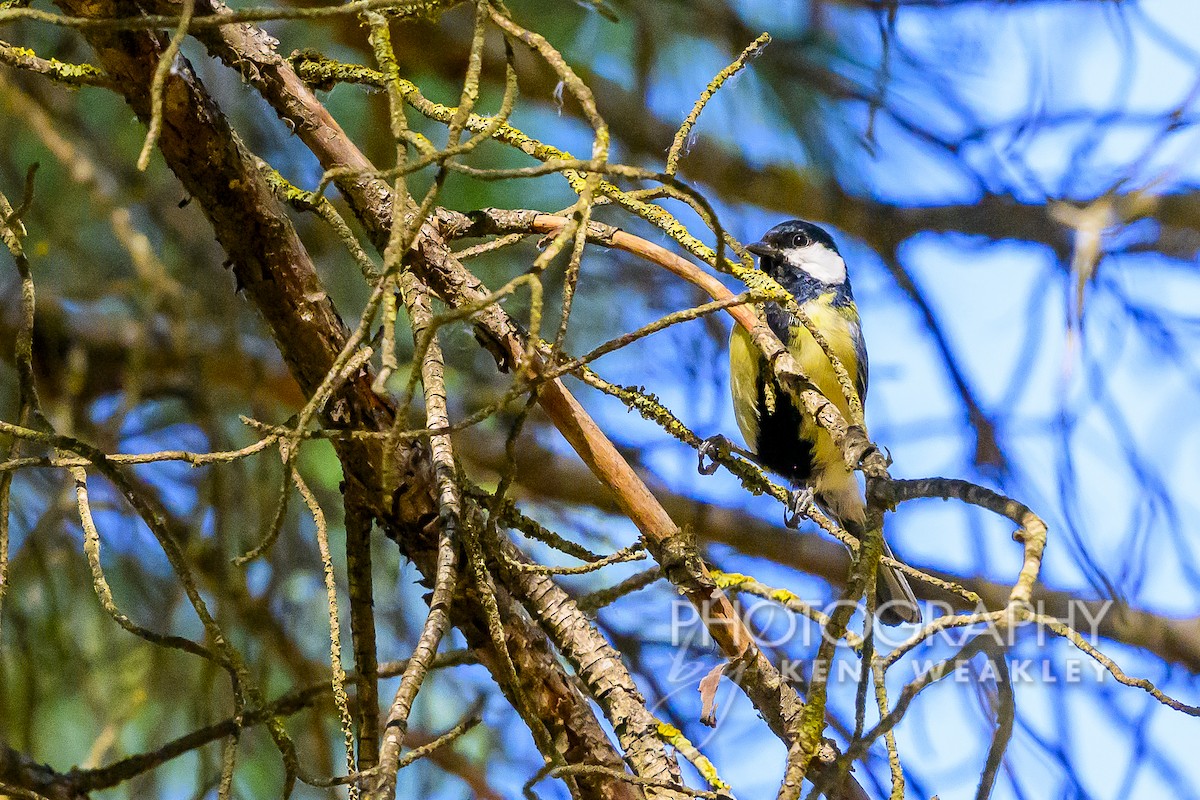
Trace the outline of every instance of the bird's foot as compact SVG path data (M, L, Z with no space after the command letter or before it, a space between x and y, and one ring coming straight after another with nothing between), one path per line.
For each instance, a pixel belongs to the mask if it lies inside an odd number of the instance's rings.
M809 486L791 491L784 515L784 522L786 527L794 529L799 527L801 520L808 517L808 512L812 509L814 502L814 492Z
M868 458L877 453L883 457L885 468L890 468L894 462L889 449L884 445L881 451L879 446L871 444L862 454L855 469L863 469Z
M698 472L703 475L711 475L715 473L720 465L718 460L729 456L734 448L729 439L723 435L718 434L703 440L697 450L698 454ZM712 460L710 464L705 463L706 457Z

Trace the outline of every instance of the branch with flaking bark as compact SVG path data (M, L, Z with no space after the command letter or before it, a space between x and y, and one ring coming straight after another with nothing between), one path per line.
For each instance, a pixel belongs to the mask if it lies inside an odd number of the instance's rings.
M502 551L502 568L505 572L505 582L547 632L557 648L571 664L576 673L603 709L637 775L665 786L683 787L677 764L667 755L657 732L659 722L649 710L643 697L621 659L621 654L609 644L566 592L548 576L513 566L528 562L510 542L502 540L499 544ZM662 797L685 797L688 793L681 791L663 791Z

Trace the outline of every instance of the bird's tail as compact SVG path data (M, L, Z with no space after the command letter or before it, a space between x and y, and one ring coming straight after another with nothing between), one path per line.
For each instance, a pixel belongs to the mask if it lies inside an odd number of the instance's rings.
M914 594L906 577L898 568L880 563L877 584L877 617L883 624L895 626L904 623L917 624L921 622L922 616ZM885 539L883 543L883 555L890 558L895 558Z
M922 616L914 594L904 574L896 567L880 564L877 576L877 616L882 623L893 626L903 623L917 624L921 622ZM861 540L865 532L866 508L858 485L852 474L847 473L844 480L827 482L816 494L816 500L847 532ZM883 556L895 558L885 538L883 545Z

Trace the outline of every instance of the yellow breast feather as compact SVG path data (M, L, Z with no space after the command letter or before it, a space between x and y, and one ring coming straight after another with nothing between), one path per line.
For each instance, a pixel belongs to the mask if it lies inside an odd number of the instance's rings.
M789 350L804 372L817 387L839 410L844 417L849 419L849 405L828 357L805 326L798 322L789 329L790 337ZM839 308L835 307L828 301L832 297L828 295L801 305L802 309L822 333L834 355L840 360L854 382L858 381L858 366L855 345L857 314L852 320Z

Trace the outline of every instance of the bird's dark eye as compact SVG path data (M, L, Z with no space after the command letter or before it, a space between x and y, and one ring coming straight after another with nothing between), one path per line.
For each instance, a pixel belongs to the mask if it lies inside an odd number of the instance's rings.
M803 247L808 245L809 243L807 236L801 232L793 236L791 243L792 247Z

